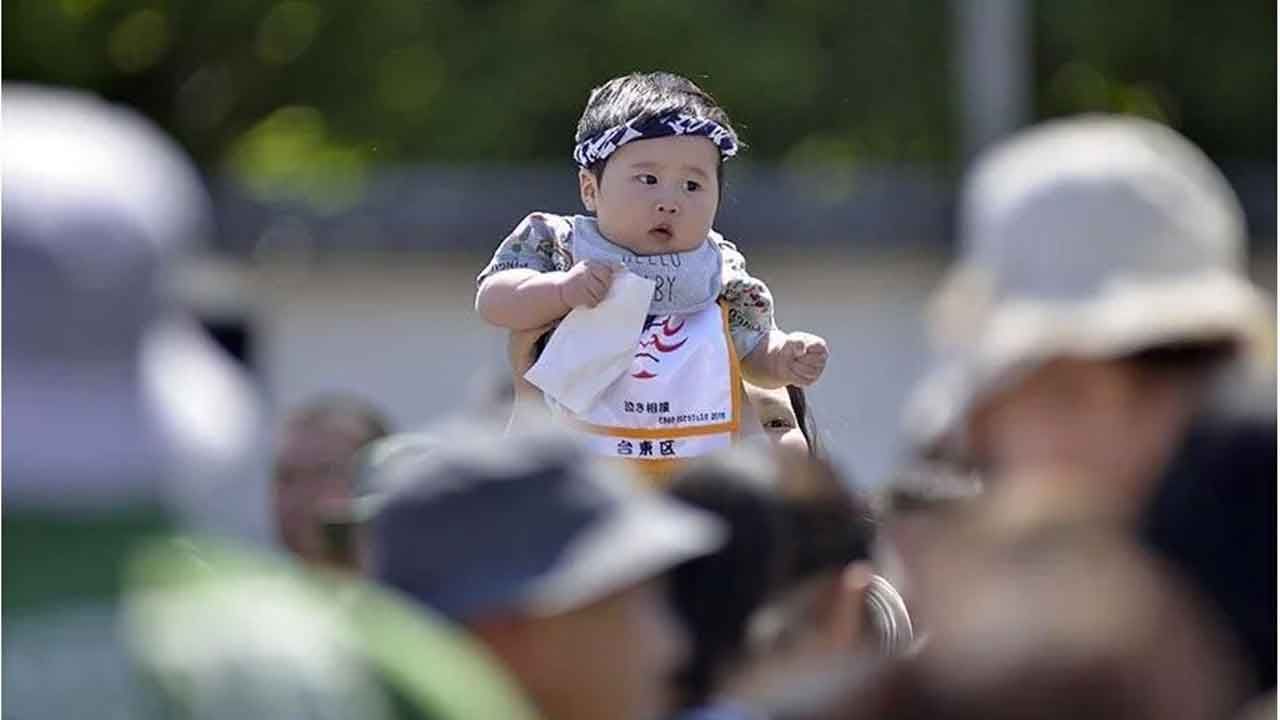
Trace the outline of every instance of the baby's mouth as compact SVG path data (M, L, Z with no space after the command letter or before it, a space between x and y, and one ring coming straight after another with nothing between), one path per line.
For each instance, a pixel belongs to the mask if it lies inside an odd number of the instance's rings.
M670 225L664 223L655 226L648 231L649 235L664 242L668 242L674 237L674 233Z

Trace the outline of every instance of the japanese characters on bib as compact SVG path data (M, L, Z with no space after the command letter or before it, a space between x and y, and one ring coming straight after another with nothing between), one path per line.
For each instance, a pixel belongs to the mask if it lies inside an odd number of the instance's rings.
M589 447L601 455L631 462L648 479L660 481L681 462L730 446L739 428L741 395L740 364L729 333L727 310L721 302L690 313L648 316L638 340L631 368L609 386L584 413L576 415L550 401L559 412L570 417L572 425L581 430Z

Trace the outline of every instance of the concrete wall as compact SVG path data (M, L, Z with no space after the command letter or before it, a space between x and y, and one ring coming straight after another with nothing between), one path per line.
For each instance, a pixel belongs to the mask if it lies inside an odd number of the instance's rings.
M485 257L404 253L380 258L341 257L317 263L297 259L205 270L186 275L184 292L202 297L205 309L238 311L247 319L253 339L253 362L276 415L320 393L346 390L367 397L385 409L402 429L429 422L474 402L485 381L505 369L505 335L481 322L472 309L474 277ZM860 485L880 483L899 455L901 405L928 362L921 317L927 296L941 274L943 258L920 253L766 255L748 249L752 271L767 281L776 295L780 326L817 332L828 339L834 357L824 377L810 392L810 400L831 452ZM1257 280L1274 291L1275 259L1267 254L1255 265Z
M486 380L505 368L505 335L481 322L472 309L474 276L484 258L406 254L398 256L313 264L290 262L188 273L185 292L203 296L206 310L243 313L253 338L252 360L276 415L321 392L348 391L367 397L385 409L401 428L434 421L476 399ZM901 401L926 362L919 317L923 301L939 270L938 262L927 257L797 256L762 257L753 253L750 266L773 288L782 327L816 332L829 340L834 358L822 380L810 391L810 401L832 453L860 483L875 483L890 467L896 448Z

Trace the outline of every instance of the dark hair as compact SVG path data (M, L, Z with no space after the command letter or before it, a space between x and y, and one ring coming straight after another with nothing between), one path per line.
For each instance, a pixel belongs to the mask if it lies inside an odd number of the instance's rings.
M353 419L364 428L363 445L390 434L391 426L384 414L369 402L356 396L343 394L333 394L318 397L299 407L289 414L287 423L308 426L333 420Z
M1140 350L1125 357L1125 360L1141 368L1155 372L1168 373L1186 373L1197 374L1210 372L1228 361L1237 354L1239 348L1236 341L1229 339L1213 339L1169 343Z
M682 707L698 705L711 695L723 669L744 652L750 617L764 602L784 574L783 543L785 524L773 502L758 488L750 486L728 468L707 464L676 479L670 489L673 495L693 505L716 514L730 529L728 541L715 553L681 564L670 573L671 604L688 629L692 646L689 661L676 678Z
M677 678L683 706L694 706L707 701L721 677L745 652L750 618L765 604L817 574L868 558L876 527L869 504L846 489L830 465L805 456L778 457L772 462L759 462L759 456L740 454L701 460L676 475L669 491L677 498L717 515L729 528L729 540L718 552L682 564L672 571L670 585L673 608L686 624L692 641L691 659Z
M825 452L821 442L816 420L808 403L805 391L801 387L794 385L787 385L786 388L791 406L797 420L797 425L808 446L810 455L819 458L825 458Z
M1153 497L1144 511L1141 532L1145 545L1170 562L1210 600L1216 604L1227 627L1241 643L1248 668L1261 688L1276 681L1276 493L1277 424L1274 414L1253 415L1236 408L1211 405L1203 408L1183 437L1179 449L1165 468Z
M615 78L592 90L575 132L575 143L580 142L609 128L637 119L647 119L673 112L683 112L718 123L738 137L726 110L708 93L687 78L668 72L631 73ZM593 164L587 169L599 180L608 159ZM717 167L717 180L723 189L723 158Z

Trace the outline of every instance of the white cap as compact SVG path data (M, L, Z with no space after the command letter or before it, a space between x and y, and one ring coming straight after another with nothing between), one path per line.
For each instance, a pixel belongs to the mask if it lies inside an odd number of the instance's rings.
M141 504L159 504L195 527L266 539L266 463L260 403L255 388L239 368L165 292L167 275L175 261L205 240L212 229L212 208L196 168L173 141L136 112L74 90L4 83L3 261L7 268L4 285L4 501L12 507L73 512L112 511Z

